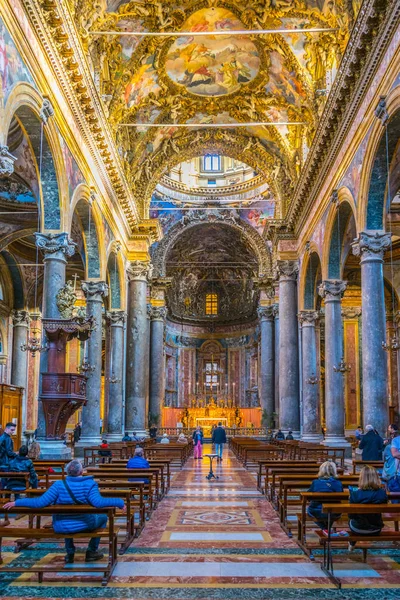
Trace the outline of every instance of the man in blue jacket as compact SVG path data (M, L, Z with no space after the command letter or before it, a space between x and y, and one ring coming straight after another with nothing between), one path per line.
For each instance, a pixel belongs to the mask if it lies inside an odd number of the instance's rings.
M98 485L92 477L83 477L83 468L81 462L75 459L66 466L67 479L57 481L41 496L29 499L25 498L4 504L5 509L20 507L43 508L50 505L72 505L89 504L97 508L106 508L115 507L125 510L124 500L117 498L103 498L99 492ZM90 515L68 515L58 514L53 516L53 526L55 533L61 533L68 534L84 532L90 532L96 529L105 527L107 523L107 515ZM86 562L100 561L104 556L98 549L100 541L100 537L95 537L90 540L86 553ZM66 554L65 563L74 563L75 546L72 538L65 538Z
M126 466L127 469L146 469L150 468L150 464L144 457L144 450L140 447L136 447L134 454L135 456L130 458ZM149 483L149 479L144 479L141 477L137 478L133 478L128 481L144 481L144 483Z
M222 427L222 423L220 421L217 426L214 430L212 436L212 444L215 444L215 449L218 456L217 460L222 461L223 448L223 444L227 441L225 429Z

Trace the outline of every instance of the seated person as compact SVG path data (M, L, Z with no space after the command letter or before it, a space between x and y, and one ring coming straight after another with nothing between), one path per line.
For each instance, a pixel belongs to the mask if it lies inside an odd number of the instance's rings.
M32 459L33 460L39 460L40 458L41 451L40 444L35 440L34 440L29 447L28 454L28 458Z
M38 487L38 480L32 460L28 456L28 447L24 445L20 447L17 457L10 460L8 470L14 472L29 472L30 475L29 480L30 486L35 489ZM25 491L25 480L15 477L6 479L4 487L7 490L11 490L16 492ZM19 494L15 493L15 499L19 498Z
M138 442L140 441L140 439L137 435L135 431L132 433L131 440L131 441Z
M343 487L341 482L337 477L337 473L336 464L331 461L327 461L322 463L319 469L318 478L313 481L308 491L311 492L321 492L325 493L336 492L343 492ZM308 515L315 519L317 524L323 531L324 535L328 535L328 516L326 513L322 513L322 502L312 500L309 505L307 511ZM340 517L340 514L331 514L331 524ZM340 532L341 536L345 534L345 532ZM340 534L331 534L335 536Z
M286 440L294 440L293 433L292 435L292 430L289 430L288 434L286 436Z
M279 429L275 436L275 439L279 440L283 440L285 439L285 435L284 434L281 430L282 429Z
M105 462L105 458L108 458L112 456L112 452L109 448L109 445L106 439L103 439L101 444L100 447L101 448L98 452L99 456L103 457L103 463Z
M157 426L154 424L153 423L149 429L149 434L151 439L152 438L153 439L157 437Z
M349 502L356 504L384 504L388 502L386 491L382 488L382 484L376 469L368 465L361 469L358 488L352 487L349 488L350 492ZM381 513L373 514L349 514L349 525L351 532L357 535L379 535L384 526ZM354 549L356 542L349 542L349 552Z
M35 498L24 498L6 504L3 508L8 509L15 507L28 507L40 509L52 505L66 505L89 504L97 508L105 508L114 507L125 509L123 500L118 498L104 498L100 495L97 482L91 477L83 477L83 467L80 461L75 459L66 466L66 478L55 482L43 495ZM91 514L86 515L58 514L53 516L53 526L55 533L68 534L83 532L89 532L106 526L108 516ZM95 537L90 540L86 553L86 562L100 561L104 556L98 549L100 541L100 537ZM75 546L72 538L66 537L65 542L66 552L65 563L74 563Z
M177 442L180 443L186 444L187 443L187 439L185 435L182 433L180 433L178 437Z
M170 442L170 441L166 433L164 433L162 438L160 442L160 443L165 444L169 444Z
M132 441L132 439L128 432L125 432L125 434L122 439L122 442L128 442Z
M144 450L140 447L136 447L134 454L134 456L130 458L125 468L132 469L146 469L150 468L150 464L144 457ZM149 479L145 479L138 477L140 478L133 478L128 481L144 481L145 483L149 483Z

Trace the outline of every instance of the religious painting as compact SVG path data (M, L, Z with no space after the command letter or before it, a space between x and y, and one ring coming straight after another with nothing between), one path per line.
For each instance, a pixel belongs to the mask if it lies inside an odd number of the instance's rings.
M362 141L350 165L342 179L339 187L345 186L349 189L353 196L356 205L357 205L361 179L361 173L367 145L370 137L371 129L370 129Z
M65 142L63 138L60 135L60 140L66 173L68 184L70 200L71 200L74 191L78 185L85 182L85 179L78 166L73 156Z
M234 36L209 36L205 37L187 36L177 38L170 48L165 61L166 74L176 83L183 85L187 91L199 96L221 96L235 92L243 85L253 80L259 71L260 63L260 57L256 45L246 35ZM243 30L245 26L229 11L220 7L204 8L191 15L182 29L193 32L223 30Z
M119 38L119 42L121 46L122 50L122 58L126 61L130 60L134 52L142 39L141 37L133 35L129 36L124 35ZM136 19L128 19L122 19L116 23L116 29L125 32L140 31L146 31L143 25L143 21Z
M282 96L288 103L300 106L307 98L305 89L297 74L286 66L285 62L285 58L282 53L275 50L270 53L270 59L269 80L265 88L266 94L272 94L275 96Z
M150 208L150 218L154 219L158 218L164 235L177 221L183 218L184 212L179 210L178 210L174 202L170 201L166 198L153 195Z
M197 124L195 123L204 124L229 123L237 123L237 120L233 117L226 111L213 115L208 115L204 113L198 113L192 117L187 120L187 123L192 124Z
M260 200L251 205L250 209L243 209L239 210L240 217L254 227L261 236L267 223L269 219L274 218L275 212L275 202L268 200Z
M35 201L35 198L39 198L39 186L36 166L36 162L26 137L24 137L18 147L12 152L16 159L14 163L14 173L22 179L32 191L35 197L30 201Z
M32 84L33 80L16 47L2 20L0 18L0 99L2 95L6 101L14 85L19 82L28 82Z
M141 65L133 75L128 85L126 86L124 96L125 103L128 109L139 104L151 93L157 96L161 89L158 83L158 78L157 71L154 64L154 55L145 58Z

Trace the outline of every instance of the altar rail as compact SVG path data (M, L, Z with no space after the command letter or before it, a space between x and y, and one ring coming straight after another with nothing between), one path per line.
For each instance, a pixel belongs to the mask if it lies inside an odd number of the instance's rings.
M245 428L247 427L236 428L227 427L225 430L228 437L238 436L261 437L266 437L266 428L262 427L258 428ZM184 433L184 435L192 435L195 428L182 428L165 427L157 429L157 436L161 436L165 433L169 436L177 436L181 433Z

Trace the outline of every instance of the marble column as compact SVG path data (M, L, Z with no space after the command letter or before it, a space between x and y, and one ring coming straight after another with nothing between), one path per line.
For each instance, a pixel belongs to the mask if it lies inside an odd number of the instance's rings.
M302 387L303 391L302 414L302 420L303 424L302 433L302 440L310 442L316 442L321 440L321 424L319 394L319 375L317 355L316 332L316 326L319 316L318 312L310 310L306 310L299 313L299 321L302 327Z
M260 359L261 357L260 368L261 392L260 396L261 408L267 412L269 418L268 427L272 421L275 410L274 364L274 356L275 352L274 341L274 310L272 306L262 306L258 308L258 315L260 324L261 346Z
M149 270L149 263L138 261L132 261L127 269L127 273L129 281L128 294L127 341L126 391L125 414L125 429L130 432L134 431L145 436L147 429L146 400L146 367L145 363L148 346L147 335L148 331L147 316L147 278Z
M35 233L36 245L43 254L44 271L43 280L42 318L61 318L57 305L56 297L59 291L65 284L67 259L75 254L76 243L70 239L68 233ZM38 419L37 428L41 446L43 458L53 458L57 457L68 458L68 449L61 441L49 440L45 441L46 433L45 421L42 402L40 400L41 382L39 388ZM40 372L43 373L47 372L47 353L43 352L40 356Z
M11 314L13 326L12 360L11 367L11 385L19 386L24 388L22 406L21 422L19 425L19 430L22 441L24 439L23 434L26 428L27 404L27 382L28 360L28 352L21 349L22 346L27 344L28 339L30 318L29 313L24 310L13 310Z
M300 435L299 373L298 334L297 309L297 285L298 265L297 261L280 260L277 264L277 270L279 278L279 313L280 317L279 362L279 426L285 432L291 429L296 437Z
M106 313L106 318L108 326L109 342L109 362L108 366L109 370L106 377L108 405L107 426L107 439L113 441L121 441L123 434L124 423L123 418L123 385L124 329L126 321L126 313L121 310L113 310Z
M391 246L391 233L361 232L358 239L353 243L353 254L360 257L361 268L362 319L362 354L363 408L364 425L372 424L382 436L386 432L389 417L388 408L388 388L387 355L381 343L386 343L386 320L384 294L383 263L383 257L385 250Z
M92 370L88 372L88 377L86 387L86 403L82 408L82 435L76 447L82 447L99 444L101 440L100 431L100 412L101 390L102 360L102 314L103 300L108 294L108 285L103 281L82 281L81 287L86 299L86 309L87 317L94 316L95 323L95 327L86 343L86 359Z
M339 365L344 355L343 344L343 332L341 310L341 300L346 288L346 282L339 280L326 280L319 285L319 295L324 298L325 312L325 410L326 430L325 445L345 444L345 414L343 373L335 370Z
M274 411L277 415L279 412L279 304L273 304L274 324Z
M165 307L152 306L150 316L150 398L149 413L153 416L159 416L157 423L160 423L162 408L164 403L165 387L165 363L164 342L165 320L167 311Z

